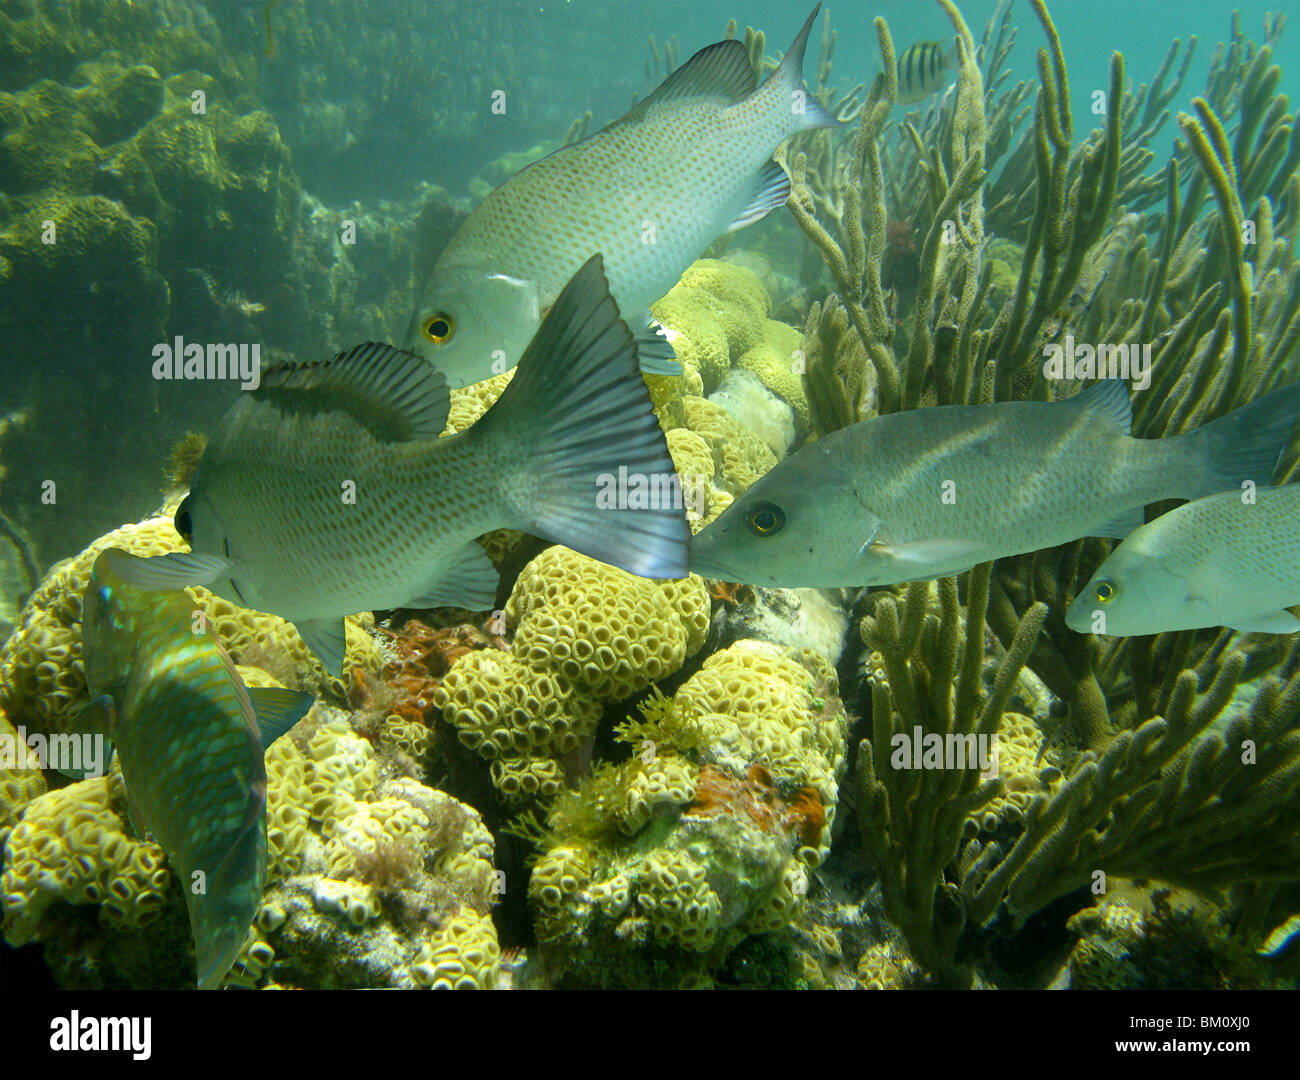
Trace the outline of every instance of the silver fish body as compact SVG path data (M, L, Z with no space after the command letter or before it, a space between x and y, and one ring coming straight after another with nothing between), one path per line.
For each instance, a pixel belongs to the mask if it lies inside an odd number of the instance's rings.
M745 47L733 39L703 48L629 114L583 140L535 161L492 192L470 215L442 253L410 321L404 346L436 364L452 386L468 385L513 367L545 312L573 273L595 252L603 253L611 293L629 324L638 323L718 235L751 222L786 202L790 181L770 156L784 140L798 131L837 123L802 87L802 61L813 10L777 71L757 89ZM677 364L643 357L643 368L661 373L680 373Z
M1079 632L1123 636L1219 626L1254 632L1289 633L1300 631L1300 620L1284 608L1300 604L1300 485L1228 491L1186 503L1136 530L1104 561L1068 609L1065 623Z
M1269 394L1191 434L1157 441L1131 438L1128 390L1123 382L1107 382L1057 403L1018 402L926 408L868 419L805 446L761 478L692 541L692 571L712 577L751 584L788 587L881 585L948 576L989 560L1058 545L1087 535L1124 536L1142 523L1144 505L1165 498L1189 498L1236 486L1244 479L1266 484L1300 405L1300 383Z
M119 758L133 824L159 842L180 881L194 933L199 988L217 987L236 958L262 895L266 872L265 774L263 741L296 722L311 705L311 696L285 690L248 690L214 637L194 632L193 603L181 592L142 592L124 584L119 573L131 556L111 548L97 558L83 602L82 636L88 689L97 700L89 714L101 714L100 733L110 737Z
M141 587L172 588L202 584L240 605L277 614L293 622L331 673L343 668L343 616L375 609L456 606L485 611L494 605L498 574L474 538L496 528L519 528L645 576L680 577L687 573L689 531L682 506L642 509L598 506L602 476L627 472L671 478L675 471L637 363L633 340L609 298L598 255L589 261L560 296L498 402L468 431L441 439L450 407L447 386L436 371L414 355L376 344L358 347L328 363L265 372L259 389L243 395L210 439L176 523L193 552L134 561L127 578Z

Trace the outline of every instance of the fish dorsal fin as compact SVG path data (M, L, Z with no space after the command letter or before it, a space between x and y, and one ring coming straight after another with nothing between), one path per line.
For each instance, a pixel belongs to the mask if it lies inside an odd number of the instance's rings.
M719 99L730 106L755 90L755 78L747 51L740 41L729 39L706 46L701 49L623 117L620 122L639 119L650 106L678 100L708 98Z
M260 386L252 394L287 409L314 411L322 409L344 409L373 431L378 438L393 442L436 439L446 426L450 408L449 390L443 375L429 363L414 354L383 343L367 342L340 353L330 361L301 365L279 365L262 373Z
M1072 404L1111 422L1125 434L1129 434L1131 429L1131 402L1127 384L1121 380L1105 380L1087 388L1067 401Z

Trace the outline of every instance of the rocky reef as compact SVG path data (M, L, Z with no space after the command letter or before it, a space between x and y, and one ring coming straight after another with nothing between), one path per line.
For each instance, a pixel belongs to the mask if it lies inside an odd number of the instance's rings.
M756 589L708 579L649 580L506 530L479 541L501 573L500 611L385 611L349 619L344 677L330 678L288 623L189 590L247 684L310 691L317 705L267 752L268 883L228 987L756 987L785 988L1295 986L1300 952L1300 644L1215 630L1107 640L1067 629L1063 613L1111 544L1098 538L978 567L958 577L867 591ZM76 780L44 768L20 737L65 735L87 698L80 639L81 596L96 554L112 545L143 555L184 549L170 521L187 482L184 467L160 497L159 471L177 437L212 424L236 391L219 387L186 414L150 372L152 346L176 335L262 342L264 358L317 359L352 341L400 336L417 287L470 204L530 159L586 132L591 117L534 116L539 130L450 192L427 185L345 197L350 169L434 125L456 146L473 86L451 86L436 67L394 64L375 85L343 62L356 5L274 7L268 28L236 5L156 7L106 2L0 7L0 343L14 408L0 419L0 739L19 751L0 763L3 936L66 987L191 987L192 949L183 896L161 849L130 827L120 772ZM1043 347L1066 339L1150 344L1152 386L1134 399L1134 435L1177 436L1294 377L1300 330L1300 141L1274 56L1285 20L1270 19L1256 42L1234 20L1199 98L1183 91L1191 49L1178 44L1136 88L1116 52L1097 131L1076 135L1063 48L1045 3L1018 29L1005 2L976 39L954 3L940 0L959 43L954 84L910 110L896 105L896 45L885 19L875 20L882 74L849 88L833 69L835 35L824 15L814 94L850 127L799 135L781 154L794 182L789 216L718 241L653 308L685 368L682 377L645 377L697 532L788 454L857 420L917 407L1063 398L1074 390L1042 372ZM896 748L936 739L998 746L994 767L899 768ZM452 394L449 434L474 425L510 381L510 372ZM361 53L390 52L422 5L398 5ZM1037 79L1012 81L1007 58L1037 33ZM652 40L652 83L677 62L674 47ZM759 31L743 38L756 71L772 68ZM90 401L112 423L68 423ZM472 32L477 16L459 12L448 38ZM1179 137L1167 155L1156 138L1172 118ZM404 97L436 104L398 116ZM31 313L57 311L59 332Z

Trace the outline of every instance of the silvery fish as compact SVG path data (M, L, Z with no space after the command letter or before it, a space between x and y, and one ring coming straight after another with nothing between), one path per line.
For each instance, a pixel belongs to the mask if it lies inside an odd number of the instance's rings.
M87 685L94 699L77 723L110 738L119 757L132 825L140 835L151 834L166 853L184 893L194 936L199 989L216 988L236 958L263 893L267 859L264 747L303 716L313 703L310 695L273 688L247 689L216 637L196 631L192 602L183 594L138 591L123 583L119 572L132 556L111 548L97 557L83 600L82 637Z
M625 116L601 130L530 165L492 192L461 226L440 257L410 321L404 345L438 366L451 386L465 386L512 368L565 282L595 252L603 253L612 296L638 336L643 370L664 374L681 373L666 341L649 330L649 309L720 234L746 226L787 202L790 180L770 155L795 132L838 123L803 88L801 67L814 9L776 71L758 88L744 44L731 39L704 47Z
M1186 503L1136 530L1111 553L1067 610L1066 624L1079 632L1123 636L1220 626L1246 631L1292 634L1300 630L1300 620L1284 608L1300 603L1300 485L1229 491Z
M438 371L412 354L372 342L325 363L268 370L257 390L243 393L211 438L174 523L193 551L135 560L123 575L144 588L204 585L239 605L277 614L293 622L329 672L342 672L345 615L377 609L454 606L486 611L495 601L498 573L474 538L497 527L523 530L644 576L675 579L687 574L689 531L683 509L597 509L601 478L627 473L674 478L674 466L636 361L635 345L608 292L599 256L593 256L566 287L526 352L517 373L494 406L469 431L439 439L449 413L449 390Z
M692 571L728 581L781 587L882 585L954 575L982 562L1062 544L1085 536L1125 536L1143 523L1145 504L1168 498L1192 498L1238 486L1245 480L1266 485L1300 406L1300 383L1270 393L1188 435L1148 441L1131 438L1129 393L1124 382L1108 380L1059 403L1015 402L926 408L871 418L808 444L764 475L692 541Z

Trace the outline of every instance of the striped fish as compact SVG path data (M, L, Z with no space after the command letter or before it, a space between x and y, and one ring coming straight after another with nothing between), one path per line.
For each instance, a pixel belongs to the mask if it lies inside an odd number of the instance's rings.
M451 387L467 386L513 367L563 286L594 252L603 254L610 291L622 315L637 335L642 370L663 374L681 374L667 342L648 333L649 309L719 235L748 225L787 203L791 182L771 154L798 131L838 124L803 87L802 64L814 9L771 77L758 87L744 44L734 39L703 48L625 116L588 137L534 162L493 191L462 225L440 257L410 321L403 347L436 365Z
M907 105L919 103L949 83L949 73L956 68L956 52L955 47L945 53L940 42L929 41L913 44L897 59L898 87L895 103L899 105Z
M97 557L83 601L82 637L87 684L94 699L79 719L82 727L111 739L120 760L132 825L141 836L148 834L163 848L183 887L194 938L198 988L215 989L236 959L263 893L267 858L264 747L299 720L313 703L310 695L274 688L247 689L217 639L196 628L192 601L182 592L143 592L126 585L118 575L129 554L112 548Z

